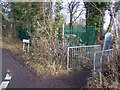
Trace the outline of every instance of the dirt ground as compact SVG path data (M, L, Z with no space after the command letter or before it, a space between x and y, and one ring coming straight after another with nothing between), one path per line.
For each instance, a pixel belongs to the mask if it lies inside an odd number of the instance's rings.
M42 75L38 76L34 70L30 68L25 64L24 63L21 57L17 54L16 54L13 52L7 49L2 49L2 77L4 78L7 71L7 70L11 70L10 71L12 75L12 78L7 88L76 88L85 87L85 86L87 82L87 78L91 75L91 71L89 70L84 70L83 72L77 73L70 73L69 75L58 77L56 78L52 77L45 79Z

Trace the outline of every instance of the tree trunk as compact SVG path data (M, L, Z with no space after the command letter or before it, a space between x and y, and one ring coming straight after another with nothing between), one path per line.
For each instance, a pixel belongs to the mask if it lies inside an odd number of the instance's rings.
M118 84L118 76L119 78L118 67L120 65L118 65L119 51L119 39L118 41L119 37L118 39L118 33L116 28L114 28L113 37L113 64L116 70L114 71L116 72L113 72L115 76L115 80ZM111 7L110 11L111 9L110 14L111 12L111 17L110 26L109 24L110 27L109 28L108 26L108 30L112 29L110 28L111 26L112 27L113 23L115 23L115 13L113 8Z
M72 20L73 16L72 17L72 13L70 13L70 23L69 26L71 31L73 26ZM72 31L71 32L72 34Z

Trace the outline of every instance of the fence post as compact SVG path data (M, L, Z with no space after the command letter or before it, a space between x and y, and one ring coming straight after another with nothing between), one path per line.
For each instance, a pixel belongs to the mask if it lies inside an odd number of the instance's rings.
M64 50L64 21L62 24L62 46Z
M67 71L69 68L69 48L68 46L67 53Z
M28 42L28 51L29 53L30 44Z
M93 68L94 72L93 72L95 75L95 71L96 67L95 69L96 65L95 61L96 53L94 53L93 65Z
M25 51L25 43L23 43L23 51Z
M100 81L100 86L102 89L102 75L101 71L99 71Z
M0 49L0 84L2 81L2 49Z

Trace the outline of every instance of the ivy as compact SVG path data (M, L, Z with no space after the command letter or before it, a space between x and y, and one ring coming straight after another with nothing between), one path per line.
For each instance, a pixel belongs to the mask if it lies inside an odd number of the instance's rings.
M104 13L105 10L108 9L109 9L109 3L107 2L101 2L103 0L101 0L98 2L84 2L87 14L86 12L86 26L96 26L98 34L99 33L100 33L102 29L104 20L103 19L105 18L103 18L105 14Z

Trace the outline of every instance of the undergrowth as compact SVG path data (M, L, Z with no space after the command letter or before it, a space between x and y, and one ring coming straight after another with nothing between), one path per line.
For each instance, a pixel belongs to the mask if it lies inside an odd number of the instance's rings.
M56 62L55 61L51 62L45 62L41 63L34 60L30 60L29 56L28 58L29 55L28 54L24 54L23 56L25 63L35 70L36 71L38 75L42 75L46 78L50 76L52 76L56 77L69 74L69 72L66 68L65 65L60 64L56 64Z
M15 40L11 38L3 37L2 40L2 48L8 49L15 52L20 53L21 53L22 49L22 42L18 39ZM15 42L14 43L14 41L15 41Z
M22 41L18 40L15 40L18 42L14 42L12 38L9 38L9 39L5 37L4 39L3 37L2 44L2 48L5 48L10 50L16 53L20 53L18 54L22 55L23 60L28 66L29 67L34 68L32 69L36 71L38 75L42 75L41 74L45 77L48 78L46 77L52 76L56 77L59 76L64 75L69 73L67 70L65 65L60 63L61 64L56 63L55 60L53 60L49 62L50 61L43 62L41 62L45 60L40 60L42 59L35 61L37 60L35 60L31 58L30 59L30 54L26 52L23 52L22 47Z

